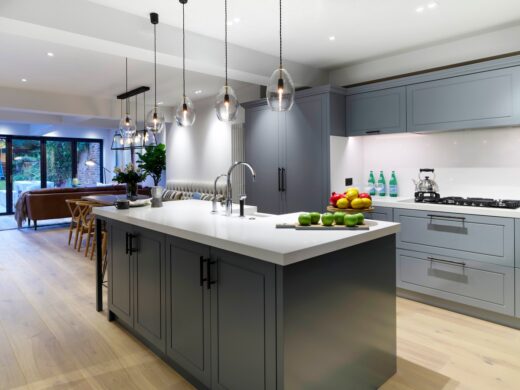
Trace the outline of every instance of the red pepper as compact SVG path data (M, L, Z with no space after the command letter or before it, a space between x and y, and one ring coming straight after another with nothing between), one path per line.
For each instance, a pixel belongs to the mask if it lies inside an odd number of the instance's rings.
M329 203L333 206L336 207L337 203L338 200L345 197L345 195L343 194L339 194L335 192L334 191L329 199Z

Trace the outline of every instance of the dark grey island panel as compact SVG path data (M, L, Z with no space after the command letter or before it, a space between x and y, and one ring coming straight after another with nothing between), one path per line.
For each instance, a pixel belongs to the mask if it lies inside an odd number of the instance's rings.
M109 235L109 319L120 321L131 332L200 389L236 390L353 389L375 389L396 373L395 234L390 235L303 261L284 266L107 219Z

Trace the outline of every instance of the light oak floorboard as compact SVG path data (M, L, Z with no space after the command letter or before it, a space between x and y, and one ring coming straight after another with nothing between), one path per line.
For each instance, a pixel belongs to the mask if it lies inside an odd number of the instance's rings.
M185 380L121 327L106 320L106 313L96 313L95 308L94 281L95 263L67 246L67 228L43 228L36 232L29 230L0 231L0 389L164 389L183 390L194 389ZM386 390L520 389L520 331L415 302L398 298L397 306L398 373L380 388Z

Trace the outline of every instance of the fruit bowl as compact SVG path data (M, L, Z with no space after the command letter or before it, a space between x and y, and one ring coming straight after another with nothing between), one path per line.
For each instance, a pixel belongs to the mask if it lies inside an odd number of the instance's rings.
M329 205L328 207L327 205L327 211L332 213L337 212L343 212L349 214L364 213L373 212L375 207L371 207L366 209L361 209L345 208L347 209L332 207L334 206Z

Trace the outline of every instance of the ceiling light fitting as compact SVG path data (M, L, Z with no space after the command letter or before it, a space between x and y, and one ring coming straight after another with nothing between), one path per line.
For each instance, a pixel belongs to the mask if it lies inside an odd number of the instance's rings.
M154 30L154 107L150 111L146 117L145 124L145 128L155 134L161 133L164 129L165 125L165 118L163 113L158 110L157 97L157 30L157 25L159 22L159 15L153 11L150 15L150 21L153 26Z

